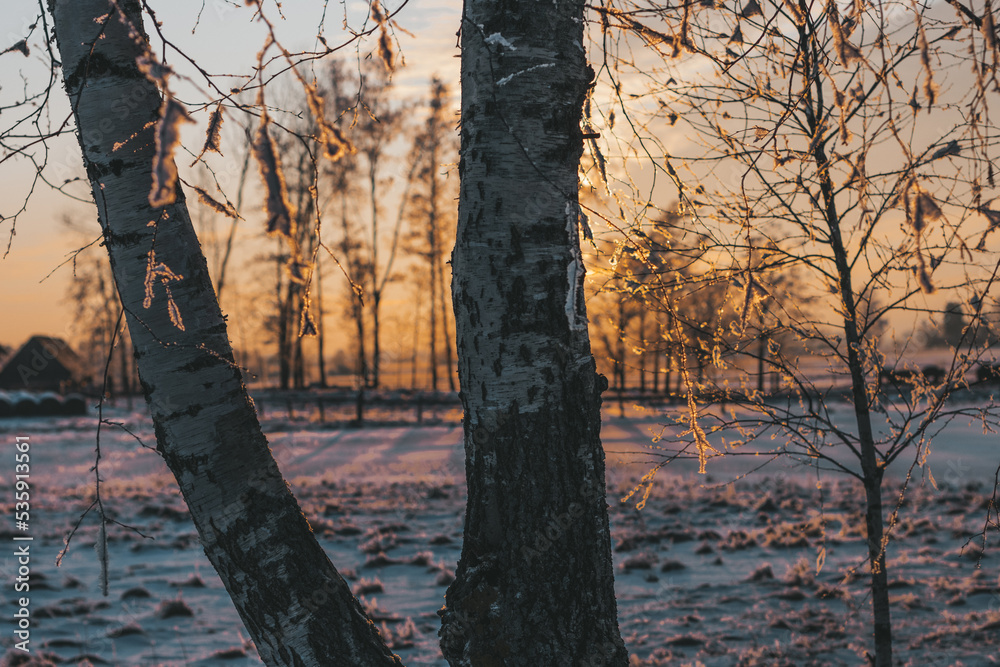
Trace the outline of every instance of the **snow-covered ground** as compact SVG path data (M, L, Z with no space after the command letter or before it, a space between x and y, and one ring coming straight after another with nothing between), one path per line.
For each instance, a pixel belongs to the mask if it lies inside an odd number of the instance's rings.
M664 419L634 410L628 418L606 417L604 431L621 628L635 664L774 665L864 665L870 639L860 487L843 477L779 463L734 484L727 483L747 468L747 458L710 462L708 476L698 476L696 461L677 461L662 471L643 511L619 501L658 458L648 447ZM101 435L104 503L118 520L154 539L114 526L110 531L110 595L101 596L95 551L96 517L86 517L59 569L53 564L66 536L93 496L94 418L0 420L0 491L8 520L1 524L0 585L8 619L0 636L7 664L20 664L26 656L13 649L16 604L13 511L14 438L27 435L31 444L31 656L62 664L161 665L260 665L221 583L205 557L173 480L158 456L121 430L105 427ZM460 553L465 499L461 426L377 427L355 430L290 423L276 415L264 422L274 454L332 560L350 581L406 665L443 665L437 646L438 609ZM896 654L900 664L927 666L1000 664L1000 585L997 553L965 543L983 528L1000 450L996 436L956 422L933 441L929 460L939 487L913 479L888 549ZM113 411L145 444L153 444L151 430L141 415Z

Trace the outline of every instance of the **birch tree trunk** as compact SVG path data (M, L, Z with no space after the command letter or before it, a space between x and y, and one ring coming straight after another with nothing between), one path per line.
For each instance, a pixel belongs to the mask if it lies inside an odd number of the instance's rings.
M261 656L267 665L399 665L318 543L271 456L233 357L225 325L180 189L176 203L163 208L151 208L148 201L160 98L157 87L140 73L135 61L146 49L139 5L135 0L50 0L65 84L73 108L84 159L121 300L126 312L141 381L153 418L158 449L178 481L206 553L224 583Z
M600 430L600 396L607 383L596 371L589 344L583 289L584 269L579 248L578 162L582 152L581 111L592 70L587 67L583 45L583 4L564 0L545 2L466 0L462 28L461 188L457 243L453 256L453 288L465 437L468 498L463 548L454 583L447 590L441 633L442 652L451 665L627 665L628 657L618 629Z

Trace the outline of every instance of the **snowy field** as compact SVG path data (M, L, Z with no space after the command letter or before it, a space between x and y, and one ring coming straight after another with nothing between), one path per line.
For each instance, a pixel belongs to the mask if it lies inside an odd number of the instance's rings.
M870 610L864 561L862 492L849 480L810 468L775 465L734 484L728 483L746 468L747 458L709 463L709 476L698 476L696 461L678 461L660 473L645 509L618 501L658 459L647 448L664 419L633 410L628 418L606 417L604 430L620 621L635 665L868 665ZM53 564L66 536L93 496L94 418L0 420L2 498L7 517L0 539L8 542L0 561L6 617L12 619L16 603L12 490L15 436L31 436L31 656L15 651L12 621L3 624L4 664L43 664L243 666L260 664L224 589L204 555L173 480L160 458L123 431L106 427L102 433L104 503L115 518L152 538L114 526L110 530L110 595L101 596L95 550L96 516L86 517L60 567ZM407 665L444 665L437 648L438 610L460 554L465 497L459 425L328 429L309 423L293 424L276 414L263 422L273 451L322 544ZM995 434L985 436L976 426L955 423L935 439L929 459L939 490L915 475L888 549L896 654L901 666L1000 665L1000 576L995 548L983 553L967 540L982 530L1000 451ZM120 410L107 416L125 422L146 444L153 445L152 430L141 415ZM893 469L893 486L906 471L906 463ZM894 493L886 494L888 508L895 506ZM826 560L816 573L821 549Z

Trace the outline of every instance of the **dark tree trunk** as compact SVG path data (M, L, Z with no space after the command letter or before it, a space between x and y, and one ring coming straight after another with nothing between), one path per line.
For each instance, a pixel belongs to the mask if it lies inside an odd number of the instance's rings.
M619 392L624 392L626 388L626 343L625 339L626 333L625 329L626 325L625 298L624 294L618 294L618 316L617 367L619 375L618 382L618 388Z
M365 275L364 261L359 255L359 250L353 240L348 217L348 199L346 192L342 190L340 194L341 204L341 225L342 231L341 250L347 264L351 280L356 282L350 285L350 295L351 313L355 326L357 350L356 348L355 373L360 387L366 386L368 382L368 372L365 329L365 313L363 295L359 293L360 288L356 285L365 283ZM346 183L341 181L342 188L346 188Z
M645 394L646 390L646 357L645 353L647 344L646 335L646 317L645 308L640 305L639 316L639 330L638 334L639 340L639 357L638 361L639 371L639 390L640 394Z
M306 384L302 338L297 332L298 327L295 326L296 333L292 341L293 353L293 364L294 374L293 372L294 386L297 390L305 388ZM298 307L292 312L299 312Z
M413 337L413 342L411 360L411 390L416 390L417 386L418 357L419 343L419 326L421 307L420 300L421 292L417 291L416 300L414 310Z
M372 357L371 372L370 376L371 380L371 387L376 389L380 387L380 366L381 362L380 355L380 314L381 294L380 290L375 289L372 294Z
M457 242L453 256L453 289L464 422L468 500L462 555L442 612L441 648L450 665L572 666L601 664L624 667L629 661L618 627L600 431L600 395L607 382L597 374L589 344L583 288L584 271L578 236L578 162L582 152L581 109L590 78L583 48L583 4L561 0L548 3L467 0L461 33L462 51L461 191Z
M758 379L757 386L758 390L762 395L765 391L765 379L766 375L765 370L768 351L768 338L766 333L762 332L759 338L759 349L757 375Z
M672 390L671 386L673 366L674 359L672 343L667 343L664 365L664 370L663 391L668 400L672 401Z
M429 345L430 372L431 374L431 388L434 392L438 390L438 374L437 335L438 330L437 323L437 306L438 296L436 292L437 284L434 268L434 255L435 250L433 243L431 247L430 298L430 315L429 324L430 328Z
M357 342L356 374L359 386L363 387L367 386L368 380L368 374L367 357L365 345L365 334L364 313L363 304L359 296L354 296L354 302L355 322L356 326Z
M290 286L285 286L283 280L285 259L279 251L276 258L277 270L277 287L276 291L278 300L278 331L279 387L283 390L289 389L291 381L291 347L290 342L291 338L289 328L289 312L291 308Z
M379 245L378 230L377 172L377 158L369 155L369 191L371 202L372 230L371 243L371 273L370 280L371 286L372 336L372 358L369 378L371 387L378 389L380 382L380 311L381 295L378 282L379 273L378 254Z
M839 285L845 313L844 328L849 370L851 374L854 409L859 438L860 460L866 496L866 522L872 595L875 656L875 667L892 667L892 638L890 604L886 563L886 550L881 491L884 469L879 460L871 418L865 372L861 355L862 343L855 317L856 309L850 269L846 249L842 241L836 209L832 204L833 185L827 175L820 184L825 196L829 192L828 210L831 244L839 275Z
M663 338L662 333L662 329L657 325L658 330L656 343L652 348L652 357L653 361L652 376L652 393L657 396L659 389L659 378L663 354L661 348Z
M442 295L440 301L442 327L444 336L444 343L445 371L448 382L449 391L456 391L455 376L455 365L452 352L452 347L454 339L449 326L447 293L444 289L444 271L442 265L442 257L439 255L437 259L438 268L439 292Z
M437 350L438 330L437 321L439 300L443 306L445 299L442 291L438 292L442 285L437 272L440 257L439 238L440 234L437 228L439 221L439 217L437 213L437 180L436 168L437 156L437 137L430 136L427 147L428 153L426 159L430 162L429 175L429 190L427 198L428 208L427 230L430 290L430 343L431 382L432 390L436 392L438 388L438 357Z
M812 157L816 164L831 249L834 257L844 316L843 327L847 358L847 366L851 376L853 404L858 434L861 467L866 496L866 521L871 583L875 655L874 660L875 667L893 667L890 603L886 564L886 547L881 492L884 467L876 447L866 382L866 370L862 355L863 345L862 334L856 318L857 307L852 281L852 269L847 248L843 240L834 184L830 174L830 162L826 152L825 142L817 142L812 149ZM806 36L804 28L799 27L803 42L811 42L811 37ZM810 86L805 101L813 105Z
M328 385L324 355L325 341L324 312L323 294L320 256L318 254L315 269L316 298L317 314L316 320L317 332L317 351L318 373L318 380L320 388L326 388Z
M332 655L344 665L399 665L316 540L302 511L287 487L271 455L232 354L225 323L179 186L176 202L160 209L149 205L156 127L161 101L157 88L138 70L135 60L147 50L138 1L61 0L50 2L64 78L81 140L82 152L123 307L126 312L141 381L155 427L157 449L176 478L208 558L220 576L264 662L270 666L330 664ZM146 302L145 277L157 268L152 300ZM127 142L128 151L114 151L116 142Z

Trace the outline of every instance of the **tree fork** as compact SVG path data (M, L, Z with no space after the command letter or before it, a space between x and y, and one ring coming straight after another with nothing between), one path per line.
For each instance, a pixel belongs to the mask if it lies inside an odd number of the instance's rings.
M136 59L148 52L139 3L134 0L49 0L66 86L121 301L126 311L140 377L155 427L158 450L177 479L207 555L223 581L264 662L269 665L400 665L319 545L275 464L234 360L223 317L179 185L176 202L160 209L149 206L156 128L161 100L157 87L137 68ZM152 301L146 301L147 281L152 289ZM174 277L160 271L167 266Z

